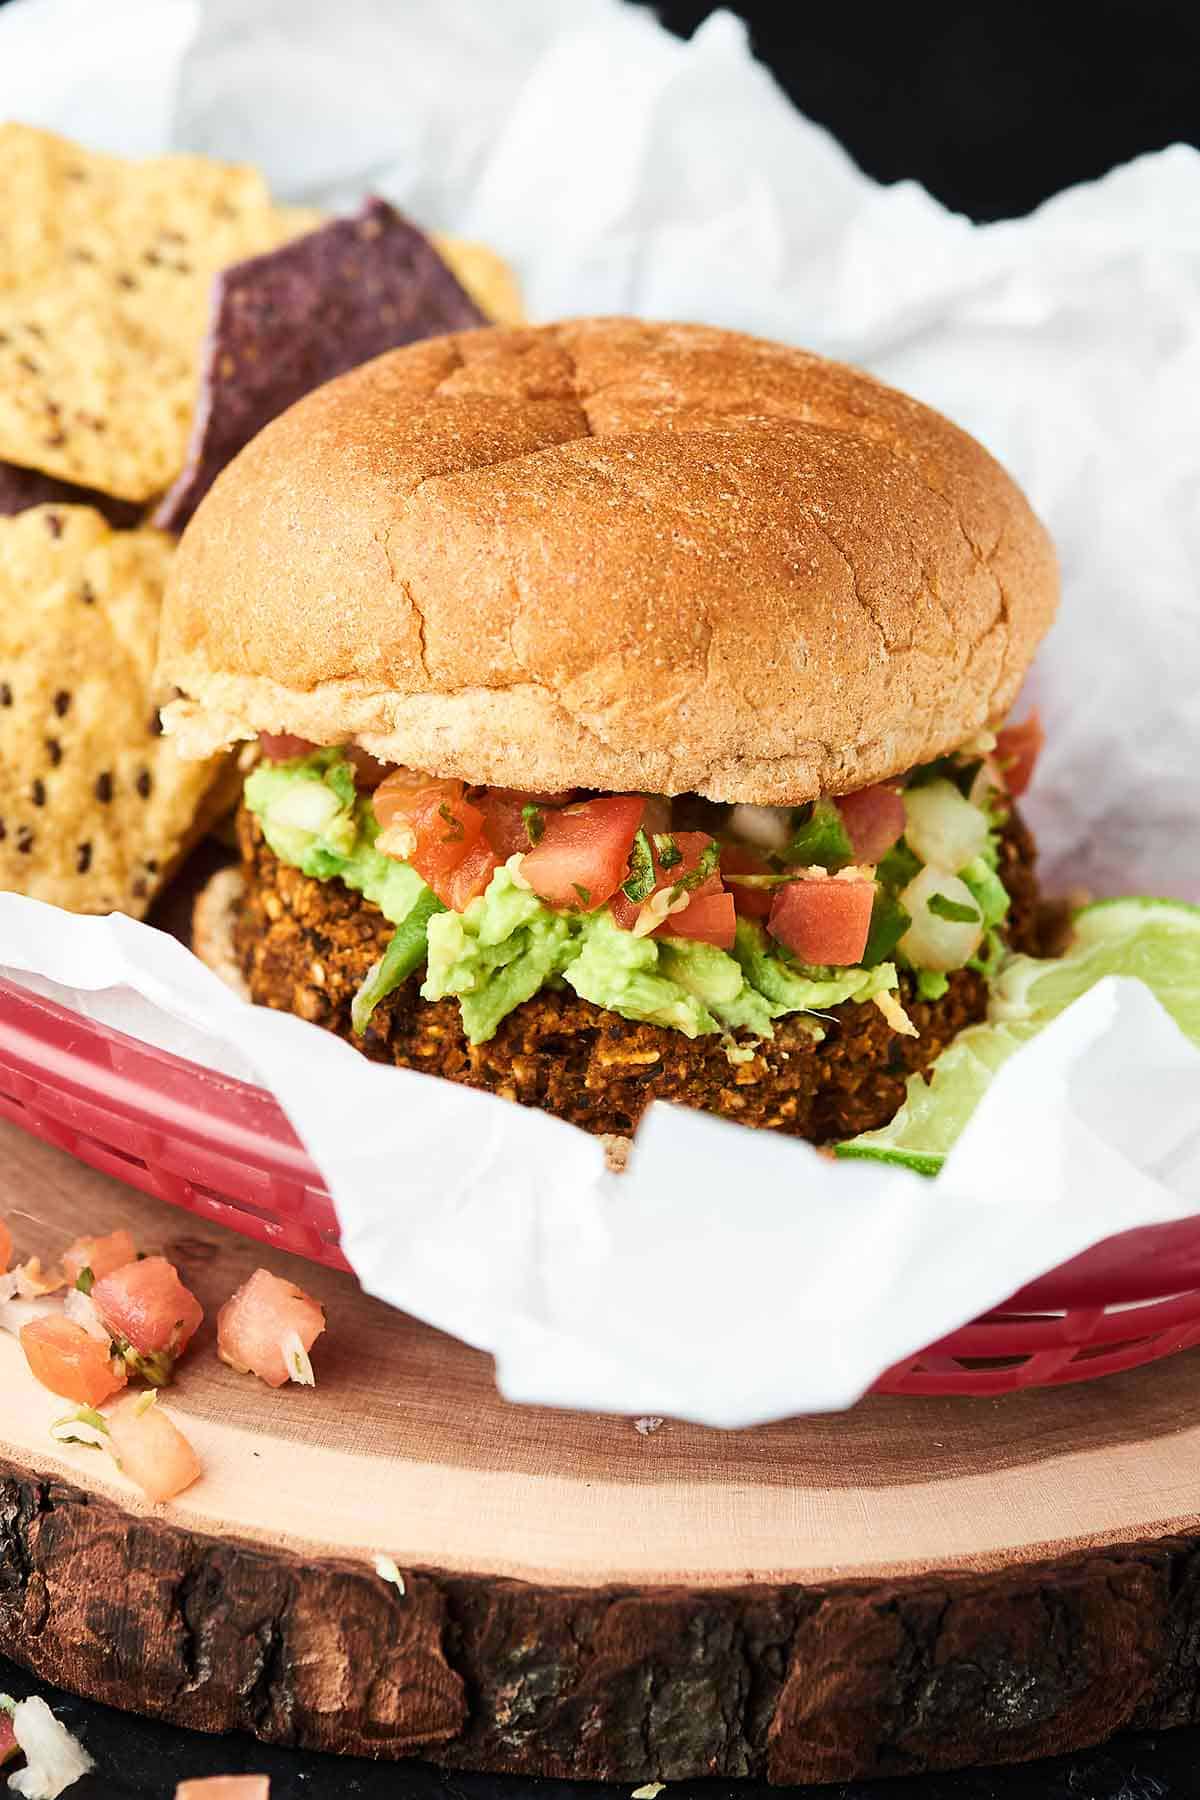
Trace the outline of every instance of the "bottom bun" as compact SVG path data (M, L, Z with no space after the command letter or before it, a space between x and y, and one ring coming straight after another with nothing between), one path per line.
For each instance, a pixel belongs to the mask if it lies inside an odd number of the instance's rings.
M672 1029L631 1021L579 999L570 989L546 989L511 1012L488 1043L469 1044L455 1000L423 1001L416 976L380 1004L363 1039L350 1029L350 1004L369 967L382 953L393 929L378 911L338 881L314 881L274 858L253 816L243 810L239 821L243 874L224 870L196 904L196 952L256 1002L312 1020L344 1037L374 1059L434 1074L546 1110L602 1136L629 1137L649 1102L659 1099L696 1107L736 1121L796 1135L817 1143L835 1141L887 1123L902 1103L908 1074L926 1067L964 1027L985 1016L987 985L968 969L951 975L947 993L937 1002L919 1002L907 976L900 997L919 1031L917 1039L896 1034L874 1004L845 1003L816 1020L800 1013L778 1020L773 1040L756 1044L752 1059L731 1065L721 1036L690 1039ZM1036 949L1036 899L1032 839L1015 817L1005 836L1002 875L1013 899L1009 937L1015 949Z
M251 994L240 965L234 943L236 921L245 889L245 882L241 869L227 866L214 874L196 896L192 917L191 944L195 954L243 999L250 1000Z

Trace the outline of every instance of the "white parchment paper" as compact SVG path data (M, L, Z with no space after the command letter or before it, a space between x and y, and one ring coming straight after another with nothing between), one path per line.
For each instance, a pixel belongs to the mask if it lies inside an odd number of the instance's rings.
M1024 484L1059 542L1065 606L1029 683L1051 735L1030 810L1052 884L1200 897L1200 811L1195 774L1200 692L1200 156L1182 147L1141 159L1014 222L975 228L909 182L884 188L866 179L826 133L798 115L750 55L739 23L718 13L685 45L621 1L340 0L337 7L273 0L21 0L0 13L0 116L26 117L116 150L144 152L170 144L261 162L282 195L339 205L382 191L426 224L487 239L517 264L533 317L620 310L752 329L857 361L942 408L982 438ZM302 1021L244 1007L177 945L127 920L84 920L0 894L0 965L29 972L93 1014L273 1089L331 1184L351 1259L368 1289L496 1354L501 1385L514 1397L687 1416L727 1426L851 1401L882 1369L1112 1231L1200 1210L1200 1056L1138 983L1104 982L1006 1067L936 1183L885 1167L832 1165L803 1145L667 1108L652 1111L626 1178L605 1174L597 1145L565 1124L421 1076L367 1065L348 1047Z

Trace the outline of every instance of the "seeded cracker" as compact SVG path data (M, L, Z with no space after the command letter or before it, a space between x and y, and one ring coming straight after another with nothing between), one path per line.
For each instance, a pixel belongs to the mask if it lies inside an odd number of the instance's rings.
M221 470L269 422L316 387L378 355L422 338L485 325L488 320L426 235L381 199L369 199L357 215L332 221L278 249L223 270L214 282L211 325L204 352L201 390L187 465L154 517L157 525L180 531Z
M163 583L173 545L152 528L115 532L92 508L48 506L0 520L0 889L15 890L77 911L143 913L179 855L207 822L222 786L223 762L184 763L159 731L152 685Z
M273 247L311 226L314 214L275 206L258 172L185 155L134 162L90 152L53 135L18 124L0 125L0 156L5 204L0 213L0 459L129 501L145 501L163 492L184 464L212 276L229 264Z

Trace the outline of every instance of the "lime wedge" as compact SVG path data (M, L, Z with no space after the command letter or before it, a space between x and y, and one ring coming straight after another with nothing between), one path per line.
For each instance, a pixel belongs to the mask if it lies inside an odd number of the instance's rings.
M932 1065L928 1082L920 1074L909 1077L905 1102L889 1125L836 1145L837 1155L898 1163L924 1174L935 1174L1002 1063L1029 1038L1103 977L1110 975L1137 977L1152 991L1192 1041L1200 1045L1200 906L1146 897L1097 902L1075 915L1070 949L1059 959L1013 957L992 984L987 1022L965 1029Z

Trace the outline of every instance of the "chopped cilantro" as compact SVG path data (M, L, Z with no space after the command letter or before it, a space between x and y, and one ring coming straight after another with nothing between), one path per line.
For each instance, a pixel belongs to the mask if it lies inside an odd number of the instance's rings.
M973 923L980 923L980 914L977 907L954 901L942 893L934 892L926 902L927 910L938 917L952 922Z
M663 833L654 835L654 848L660 868L665 871L677 866L683 859L683 854L680 850L672 834Z
M833 801L822 798L803 809L796 816L793 838L782 854L784 862L792 865L819 866L832 871L847 865L854 861L853 849L839 810Z
M632 904L639 905L653 893L656 883L654 860L648 836L643 828L639 828L634 839L629 858L630 875L621 885L621 891Z
M438 806L438 813L448 827L447 831L442 840L445 844L460 842L465 834L465 829L462 821L450 808L447 803L443 802Z
M543 810L532 801L522 806L522 818L531 847L536 847L542 839L545 829L545 820Z
M964 796L968 797L983 761L979 755L964 761L956 752L938 758L913 770L907 778L907 787L919 787L936 780L949 780Z
M590 905L591 901L591 893L590 889L578 883L572 883L572 887L582 902L585 906Z
M880 861L876 870L877 879L893 890L902 890L916 877L922 866L919 860L902 838Z
M985 852L961 870L959 876L971 893L978 906L985 929L1001 924L1010 909L1010 895L995 870L995 859L990 859Z
M694 869L677 880L671 890L671 901L676 900L686 893L692 892L710 878L719 865L720 848L715 840L711 840L702 851Z
M911 916L895 897L882 886L877 885L866 945L860 960L863 967L872 968L888 960L911 923Z

